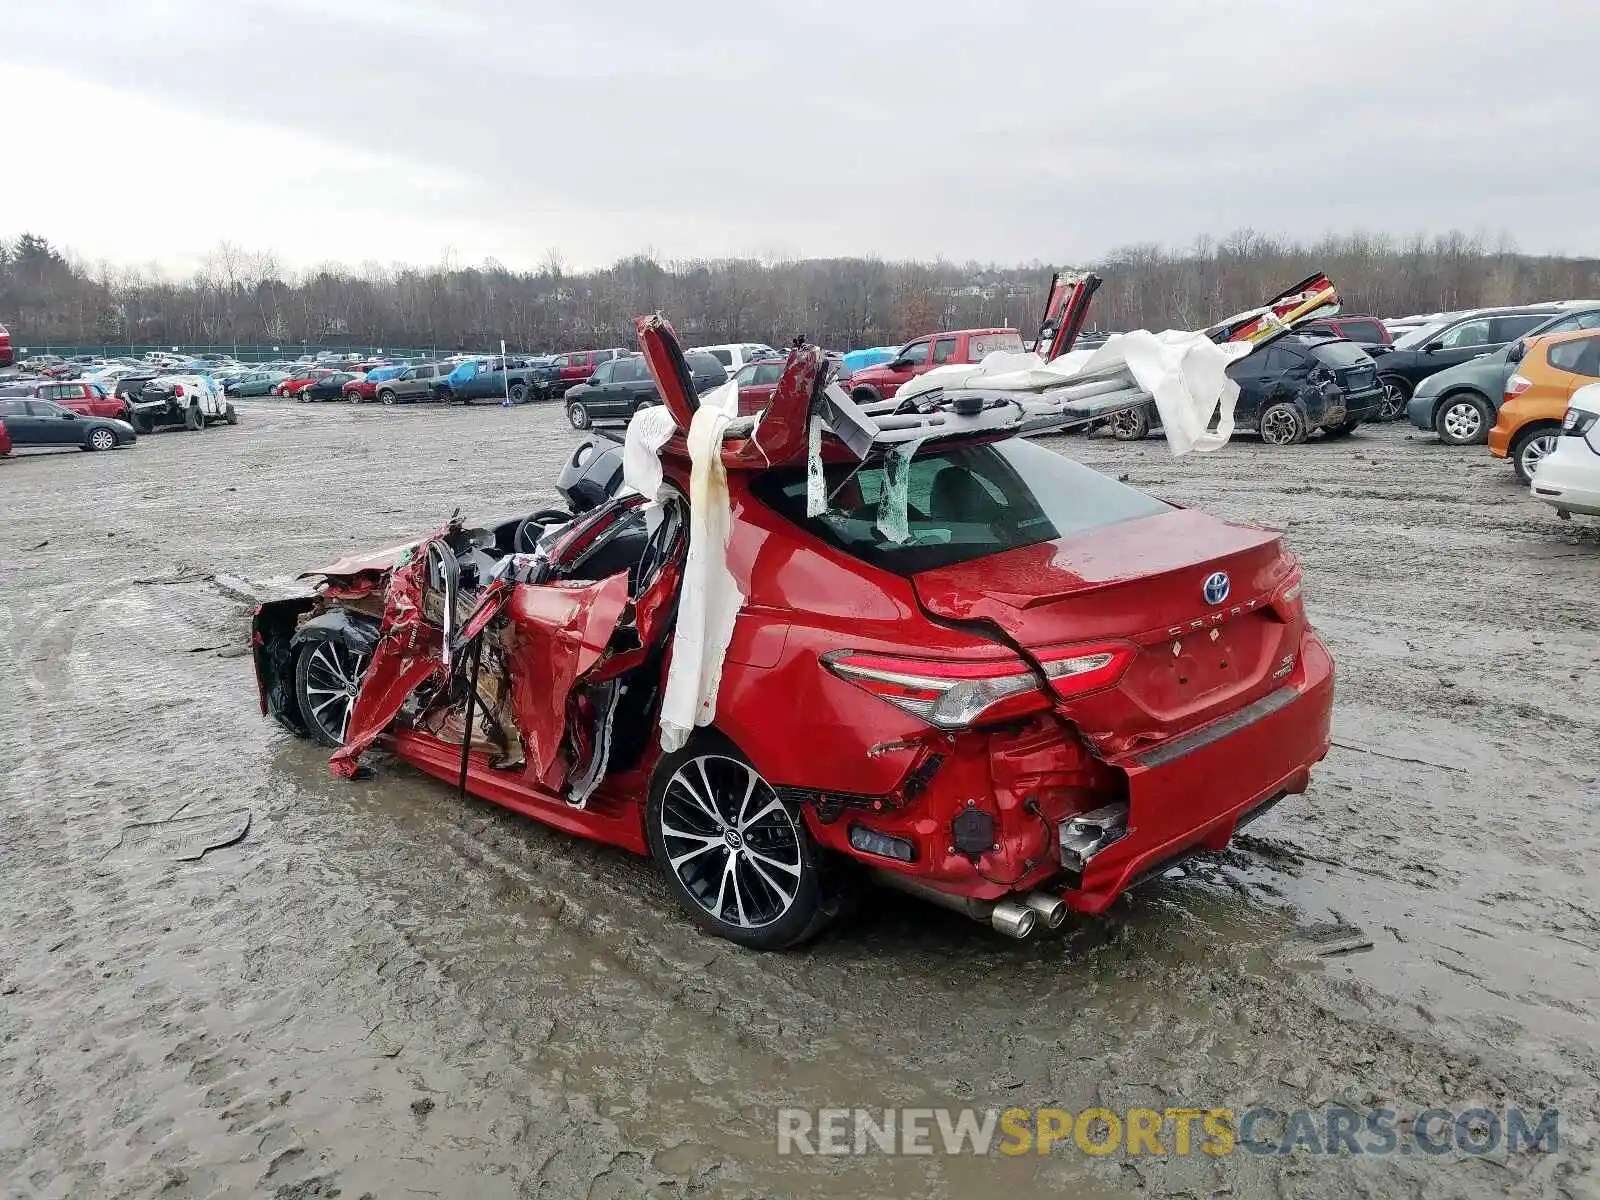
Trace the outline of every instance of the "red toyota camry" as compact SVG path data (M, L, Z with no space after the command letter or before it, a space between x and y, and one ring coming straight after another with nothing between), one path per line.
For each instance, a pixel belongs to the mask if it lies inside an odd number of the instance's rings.
M473 529L457 521L418 541L319 569L316 595L264 605L255 616L254 647L264 713L332 747L335 774L352 777L373 744L466 791L557 827L653 856L687 913L709 930L753 948L783 948L815 935L866 876L956 909L1017 938L1106 907L1132 884L1190 854L1223 848L1238 828L1285 796L1302 792L1329 743L1334 666L1302 609L1300 568L1275 531L1230 523L1159 501L1017 436L1004 402L961 420L931 399L911 443L823 437L821 492L809 481L807 424L826 408L828 363L814 346L794 350L756 428L736 420L719 441L730 523L725 566L742 598L716 686L686 743L663 751L662 706L673 656L700 652L676 630L690 564L692 466L686 438L698 401L671 327L641 318L639 339L676 430L659 453L665 485L655 502L626 489L582 511L539 511ZM604 449L595 442L573 455L574 468Z

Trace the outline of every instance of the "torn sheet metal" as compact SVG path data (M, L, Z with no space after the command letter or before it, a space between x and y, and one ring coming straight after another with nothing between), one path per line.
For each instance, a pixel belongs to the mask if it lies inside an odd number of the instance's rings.
M1193 450L1212 451L1227 443L1233 431L1233 416L1239 388L1225 373L1228 365L1252 352L1250 344L1234 343L1219 345L1202 333L1185 331L1137 332L1113 335L1097 349L1070 352L1048 363L1038 354L994 353L979 363L939 367L902 385L895 399L904 400L938 389L972 388L985 391L1045 394L1077 382L1128 377L1156 403L1172 454L1178 457Z
M724 660L738 612L746 601L727 565L727 550L731 529L731 508L722 450L723 433L737 414L738 386L732 382L701 397L688 431L687 444L690 457L689 540L673 647L661 705L661 746L669 753L682 747L694 727L708 724L714 719Z
M429 545L442 540L451 531L449 526L404 554L391 576L378 641L350 710L345 743L329 760L334 776L349 779L358 773L360 755L378 739L400 711L406 701L425 681L445 675L440 629L427 625L423 613L423 590L426 579Z
M529 779L551 792L562 791L568 766L560 752L567 723L568 699L580 679L600 661L627 606L629 585L626 573L618 573L598 582L578 585L517 585L509 607L508 651L516 726L522 735Z

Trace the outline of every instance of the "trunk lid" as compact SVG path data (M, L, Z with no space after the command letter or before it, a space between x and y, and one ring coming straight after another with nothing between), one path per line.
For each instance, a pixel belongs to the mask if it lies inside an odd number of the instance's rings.
M1174 510L923 572L912 578L920 600L933 615L956 620L989 619L1030 652L1076 643L1124 642L1136 648L1132 662L1115 684L1058 702L1058 708L1109 757L1171 737L1248 704L1280 686L1293 671L1304 620L1298 597L1282 598L1296 567L1276 531L1227 523L1191 510Z

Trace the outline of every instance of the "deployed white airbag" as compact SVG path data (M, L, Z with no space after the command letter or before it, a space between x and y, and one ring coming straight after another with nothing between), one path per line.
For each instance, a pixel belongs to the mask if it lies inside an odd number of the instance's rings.
M1250 343L1214 343L1202 333L1172 330L1157 334L1142 330L1111 336L1100 348L1071 352L1048 363L1035 353L994 352L980 363L942 366L909 381L896 392L896 399L910 398L935 389L981 388L986 390L1040 393L1078 381L1124 373L1154 401L1172 454L1217 450L1231 438L1239 388L1226 374L1227 366L1255 349Z

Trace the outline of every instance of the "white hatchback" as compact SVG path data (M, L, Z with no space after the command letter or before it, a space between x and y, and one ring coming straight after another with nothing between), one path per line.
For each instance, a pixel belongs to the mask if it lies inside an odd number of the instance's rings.
M1600 516L1600 384L1590 384L1573 392L1556 447L1539 462L1530 485L1531 495L1557 509L1558 515L1565 519L1573 513Z

